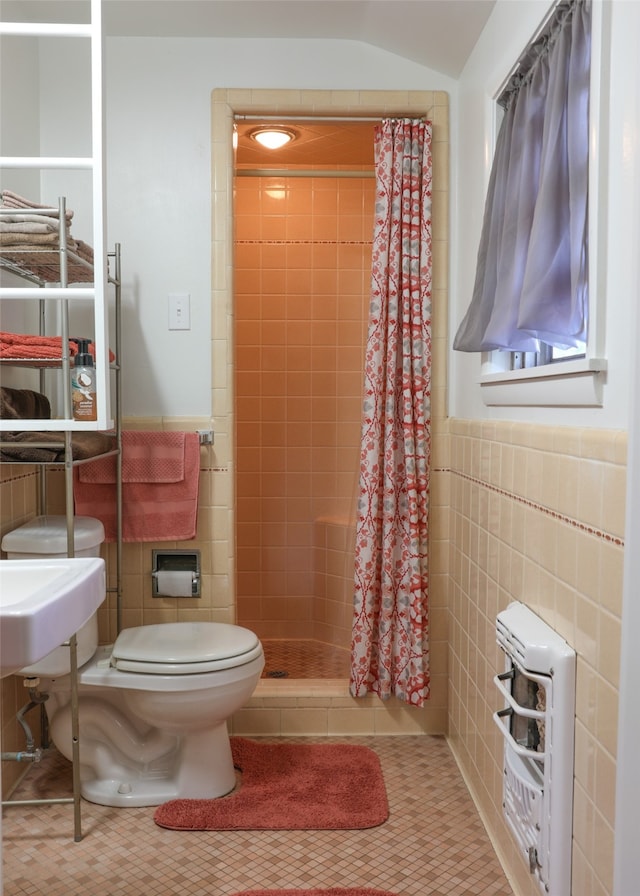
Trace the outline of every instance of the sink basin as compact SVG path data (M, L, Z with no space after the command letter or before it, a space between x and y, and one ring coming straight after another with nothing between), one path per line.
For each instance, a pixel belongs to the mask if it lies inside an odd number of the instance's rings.
M100 557L79 558L0 560L0 676L4 677L40 660L74 634L87 622L106 597L105 563Z

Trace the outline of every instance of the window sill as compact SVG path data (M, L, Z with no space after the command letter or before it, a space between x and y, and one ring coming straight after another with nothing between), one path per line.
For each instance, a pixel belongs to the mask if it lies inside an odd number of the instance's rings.
M485 406L599 407L603 406L603 386L606 379L607 361L597 358L586 359L582 358L574 361L563 361L541 367L482 374L480 381L482 398Z

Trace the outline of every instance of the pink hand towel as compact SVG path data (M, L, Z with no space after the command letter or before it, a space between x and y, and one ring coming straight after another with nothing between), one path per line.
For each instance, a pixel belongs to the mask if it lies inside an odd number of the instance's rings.
M182 432L146 431L122 431L122 483L138 482L157 483L181 482L185 475L185 447L187 435L195 435ZM81 482L103 484L116 482L116 467L115 458L103 458L79 468L79 478Z
M123 503L122 518L124 542L181 541L194 538L196 534L200 456L199 439L197 433L129 431L123 434ZM74 479L75 514L96 517L104 523L106 542L113 542L116 538L116 514L115 457L110 457L76 468Z

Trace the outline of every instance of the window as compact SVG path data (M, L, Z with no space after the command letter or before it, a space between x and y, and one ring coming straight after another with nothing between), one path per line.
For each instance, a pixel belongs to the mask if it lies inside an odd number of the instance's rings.
M515 380L538 381L542 377L559 378L583 369L600 371L604 365L591 359L589 275L589 188L590 178L589 131L591 67L591 0L569 0L556 4L546 25L525 52L496 100L503 111L487 195L472 300L454 338L454 350L483 353L483 386ZM493 401L482 391L487 403L539 403L534 401ZM576 403L601 403L601 396L584 400L576 397ZM560 389L557 403L568 403Z

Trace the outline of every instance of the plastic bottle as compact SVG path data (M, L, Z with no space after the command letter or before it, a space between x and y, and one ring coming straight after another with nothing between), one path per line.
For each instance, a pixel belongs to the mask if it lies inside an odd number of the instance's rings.
M74 419L80 421L95 421L97 416L96 389L95 384L95 370L92 356L89 350L90 339L72 339L78 346L78 352L75 357L75 361L71 373L72 399L72 410Z

